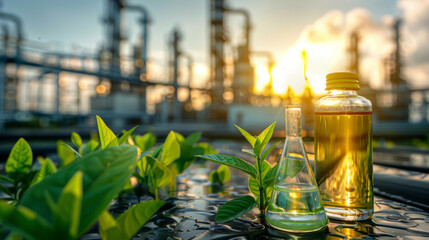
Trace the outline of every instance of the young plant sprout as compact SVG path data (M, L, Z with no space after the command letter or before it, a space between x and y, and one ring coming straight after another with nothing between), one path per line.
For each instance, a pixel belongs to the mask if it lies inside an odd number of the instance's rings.
M252 151L244 150L247 153L256 158L256 164L253 165L242 159L232 156L215 154L209 155L199 155L199 157L218 163L237 169L249 175L249 189L254 196L245 196L234 199L224 204L219 210L216 216L216 222L222 223L230 221L243 215L250 211L257 205L260 211L260 219L262 223L265 223L265 208L266 208L270 198L277 169L277 165L272 167L265 159L270 153L280 142L278 142L265 149L272 136L276 122L274 122L257 136L253 136L241 128L236 125L237 128L251 145L253 149Z
M209 176L210 183L222 185L226 182L230 180L231 176L229 168L225 165L220 165L217 169L217 170L212 171Z

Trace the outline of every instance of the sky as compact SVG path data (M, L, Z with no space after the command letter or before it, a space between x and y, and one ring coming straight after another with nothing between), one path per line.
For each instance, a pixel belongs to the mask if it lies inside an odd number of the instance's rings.
M295 69L303 69L299 56L304 47L308 51L309 63L308 69L310 82L314 78L314 87L322 88L326 71L343 69L346 35L355 27L368 32L371 37L363 40L363 52L362 73L375 87L383 85L380 73L371 69L391 48L389 44L384 44L389 41L388 24L396 17L401 16L405 19L404 30L406 36L411 36L409 51L406 55L407 65L412 66L404 71L412 78L410 82L420 87L429 82L429 53L418 49L429 49L428 44L423 43L427 39L429 28L429 0L423 0L342 0L304 0L296 1L274 0L228 0L227 5L232 8L242 8L249 11L252 25L251 40L251 49L255 51L268 51L274 54L277 64L273 73L278 88L284 90L288 84L294 84L292 79L302 78L301 72ZM57 50L77 53L82 52L96 52L102 44L106 44L103 22L107 0L2 0L1 10L18 15L23 21L25 39L44 42ZM167 42L173 28L179 28L183 36L182 49L193 56L197 65L207 66L209 58L209 0L134 0L127 3L145 6L149 10L152 21L150 26L149 57L163 70L167 64ZM137 13L127 11L124 18L127 42L135 42L140 31L137 21L139 17ZM244 23L241 16L228 16L226 24L231 40L236 45L240 40ZM298 93L303 87L302 80L299 87L295 86ZM131 50L132 44L127 46L127 50ZM314 41L315 35L318 40Z

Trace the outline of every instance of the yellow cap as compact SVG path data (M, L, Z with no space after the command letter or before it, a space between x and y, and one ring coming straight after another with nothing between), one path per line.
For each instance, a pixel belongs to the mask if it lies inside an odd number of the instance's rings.
M331 73L326 75L326 90L342 89L347 90L359 90L359 74L350 72L334 72L336 73Z

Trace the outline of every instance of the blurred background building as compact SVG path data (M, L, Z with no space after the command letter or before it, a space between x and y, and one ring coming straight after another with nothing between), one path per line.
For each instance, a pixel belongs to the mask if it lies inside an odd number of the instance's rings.
M266 47L256 47L253 40L267 39L279 38L281 42L288 32L288 24L282 24L280 16L294 11L302 6L273 1L269 12L264 13L269 20L262 21L260 13L254 18L253 12L263 3L252 1L201 0L197 7L187 2L179 2L183 6L189 5L189 11L170 15L175 11L167 7L179 3L172 1L160 1L156 4L148 1L97 0L102 9L102 22L87 22L87 26L82 26L82 45L96 24L102 24L102 42L95 48L86 48L76 45L69 50L56 43L28 37L26 32L33 23L26 21L25 9L29 10L34 3L20 3L20 9L7 8L18 3L3 0L0 16L0 130L9 132L19 128L34 129L94 129L95 115L99 115L117 131L138 124L156 131L175 129L183 132L199 130L221 135L233 132L233 124L257 131L277 120L278 131L284 128L284 104L303 104L305 135L312 136L313 126L314 103L325 94L325 74L334 71L352 71L361 74L361 94L371 100L374 106L374 134L381 136L425 136L429 131L428 96L429 88L429 44L425 42L429 34L429 1L389 1L389 6L383 1L376 3L362 2L376 9L392 9L390 14L377 12L377 17L371 16L371 11L359 6L339 6L345 10L324 10L328 6L305 9L314 20L309 22L308 17L294 15L297 24L303 27L291 30L299 33L297 39L287 39L287 48L278 50L267 43ZM50 12L64 12L80 18L79 9L91 4L81 1L75 9L61 8L62 0L50 5L38 6L39 16L47 20L45 28L58 35L68 35L67 25L48 17ZM174 20L163 41L164 51L155 53L166 57L162 60L151 58L152 44L159 46L159 36L154 44L152 36L161 31L152 24L159 20L165 26L164 19ZM205 31L181 31L179 15L199 21L197 12L205 12ZM184 46L187 41L195 43L196 39L206 39L208 46L203 55L188 45ZM165 7L166 14L157 17L146 4ZM273 22L266 26L259 22ZM268 35L265 28L273 31ZM310 14L316 9L318 14Z

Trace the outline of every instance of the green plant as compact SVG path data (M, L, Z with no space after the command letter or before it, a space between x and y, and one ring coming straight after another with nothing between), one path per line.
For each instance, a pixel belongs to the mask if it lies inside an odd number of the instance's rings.
M278 166L271 167L271 166L265 159L270 153L280 142L273 144L264 151L272 136L275 126L275 122L274 122L257 136L253 136L236 125L237 128L251 145L254 150L243 150L257 159L255 166L254 166L242 159L232 156L214 154L210 155L199 155L199 157L237 169L249 175L249 189L254 196L245 196L229 201L220 208L216 216L216 221L220 223L230 221L243 215L250 211L256 206L258 206L260 213L260 219L264 224L265 218L265 209L270 198L270 194L272 190L276 172Z
M0 183L0 191L4 192L9 197L5 200L12 200L16 204L28 188L40 181L44 178L56 172L56 168L52 161L48 158L38 158L41 165L39 170L32 169L33 157L30 145L21 137L15 144L12 149L6 162L5 168L7 176L0 176L0 180L1 180L13 186L5 186Z
M197 143L201 137L201 132L194 133L185 138L180 134L176 132L170 131L164 143L160 146L150 152L143 152L142 157L137 164L139 171L134 174L139 180L139 181L144 183L154 195L156 199L159 199L159 189L168 185L170 192L174 192L176 176L181 173L197 159L196 155L203 154L217 153L211 146L206 143ZM148 145L153 145L154 138L149 135L145 138L149 143L142 142L138 145L144 145L146 151ZM138 137L134 142L138 143ZM141 195L137 194L138 198Z
M156 199L159 199L158 189L167 185L175 177L168 166L180 157L180 146L176 138L176 135L172 130L168 135L163 145L160 146L151 152L146 152L142 153L142 157L137 163L139 171L135 175L140 181L144 182L149 189L154 195Z
M230 180L230 176L231 177L229 168L225 165L220 165L217 169L217 170L212 171L209 176L210 183L222 185L226 182Z
M148 151L155 145L156 141L156 136L153 134L149 132L143 135L132 135L132 140L135 146L139 147L142 152Z
M127 145L122 145L92 153L60 169L54 174L47 177L27 190L23 196L17 208L1 200L0 205L0 224L10 230L29 239L52 239L56 238L75 239L89 229L108 206L113 198L120 192L135 167L137 155L137 148Z
M100 235L103 240L126 240L131 239L146 222L166 203L163 201L159 201L153 200L139 203L134 205L122 214L116 219L107 211L103 212L99 219L99 229Z
M196 155L209 154L216 154L217 152L208 144L204 142L197 143L201 137L201 132L196 132L191 134L185 138L180 133L175 133L176 138L180 146L180 157L175 160L173 164L175 167L178 174L181 174L185 170L197 159Z

